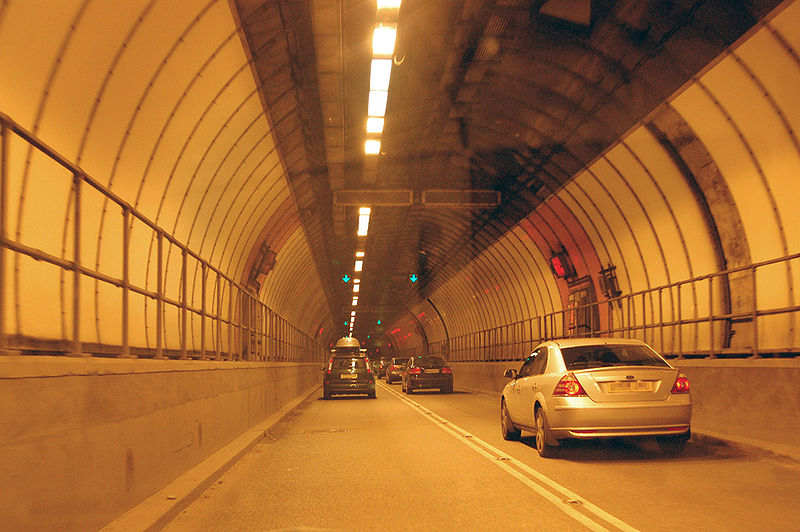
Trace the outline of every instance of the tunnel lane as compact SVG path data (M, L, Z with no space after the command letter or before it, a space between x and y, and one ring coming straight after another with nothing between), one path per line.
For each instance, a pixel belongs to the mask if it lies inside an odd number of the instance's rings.
M679 525L708 530L791 529L800 514L792 494L800 472L789 465L692 442L682 457L666 458L650 443L588 442L564 445L554 460L539 459L531 438L524 433L522 442L504 442L498 432L494 397L460 391L448 396L433 392L418 392L409 397L399 394L399 386L378 384L378 400L339 397L327 402L314 395L269 432L267 437L169 525L166 530L263 530L298 527L350 530L454 529L491 530L523 529L600 530L669 530Z

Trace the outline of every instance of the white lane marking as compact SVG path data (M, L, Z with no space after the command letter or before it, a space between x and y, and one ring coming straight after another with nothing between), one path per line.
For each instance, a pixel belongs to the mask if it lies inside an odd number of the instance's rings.
M424 417L468 446L472 448L538 493L557 507L592 530L607 530L603 526L569 506L565 506L565 500L572 502L578 502L587 511L618 528L627 532L639 532L635 528L591 503L577 494L522 462L514 458L449 421L436 414L427 407L416 402L392 389L387 385L380 383L381 387L411 406ZM565 499L561 499L513 468L508 464L512 464L529 475L565 495ZM476 442L485 448L479 447Z

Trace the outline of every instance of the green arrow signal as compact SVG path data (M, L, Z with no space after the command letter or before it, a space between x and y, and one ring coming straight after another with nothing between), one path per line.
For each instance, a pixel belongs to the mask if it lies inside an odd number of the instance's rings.
M416 274L412 274L409 278L412 283L414 283L418 280L418 276Z
M352 278L348 276L350 275L345 274L342 278L342 279L345 283L350 282L348 281Z

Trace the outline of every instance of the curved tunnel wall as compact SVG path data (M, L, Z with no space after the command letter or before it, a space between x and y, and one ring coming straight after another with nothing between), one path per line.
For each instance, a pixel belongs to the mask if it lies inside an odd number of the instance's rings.
M258 279L267 314L281 316L280 326L292 335L313 338L322 324L330 323L329 310L315 270L314 264L274 141L270 119L265 112L228 1L142 0L110 3L87 0L78 2L4 2L0 8L0 78L14 82L0 84L0 111L197 255L187 258L187 306L196 309L205 308L230 322L241 323L249 317L241 289L248 284L256 253L264 244L277 255L273 271ZM66 261L74 261L75 193L71 174L13 136L8 140L6 234L10 239ZM72 286L69 272L17 253L8 261L5 330L11 337L44 339L70 339ZM123 209L90 187L83 186L80 199L80 261L84 268L117 279L123 278ZM117 345L123 341L118 318L123 296L118 286L83 278L80 291L81 340L88 344ZM139 220L129 217L129 284L156 293L158 234ZM152 348L156 337L156 302L151 298L132 292L128 303L131 347ZM165 240L163 250L164 297L176 301L182 299L182 251ZM172 350L180 344L180 306L164 306L163 345ZM220 327L208 326L205 344L230 351L236 341ZM192 313L187 321L189 350L199 350L201 342L200 315ZM206 272L199 258L239 286ZM312 287L302 295L303 309L297 309L297 286ZM258 327L271 328L268 315Z
M800 260L795 256L800 250L800 212L796 207L800 180L800 105L796 96L800 73L800 3L786 3L579 174L562 189L540 191L543 204L430 296L446 325L448 337L442 336L443 327L424 323L426 340L434 350L447 349L459 360L522 357L538 339L569 334L569 285L585 277L600 304L595 328L617 335L639 337L672 354L731 352L796 352L800 344L797 313ZM424 343L404 318L393 336L400 350L422 349ZM548 259L563 248L576 269L570 283L553 275ZM613 265L622 298L612 304L604 294L600 269ZM742 270L708 280L704 276L738 268ZM418 315L429 307L422 302L413 309Z

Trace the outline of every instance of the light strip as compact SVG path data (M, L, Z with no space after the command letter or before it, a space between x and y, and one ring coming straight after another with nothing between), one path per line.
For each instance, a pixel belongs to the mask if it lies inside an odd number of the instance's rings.
M385 116L388 97L388 91L371 90L369 93L368 108L368 116L381 117Z
M367 236L368 232L369 221L371 209L367 207L362 207L359 211L359 219L358 223L357 236Z
M392 59L373 59L371 64L370 81L370 91L388 91L390 81L392 65Z
M377 0L377 10L386 9L399 9L403 0Z
M384 118L378 117L367 117L366 129L367 133L379 134L383 132L384 126Z
M361 260L356 260L354 266L354 270L355 272L359 272L362 271L363 267L363 261Z
M376 155L380 154L381 144L380 140L373 139L369 139L365 141L365 154L370 155Z

